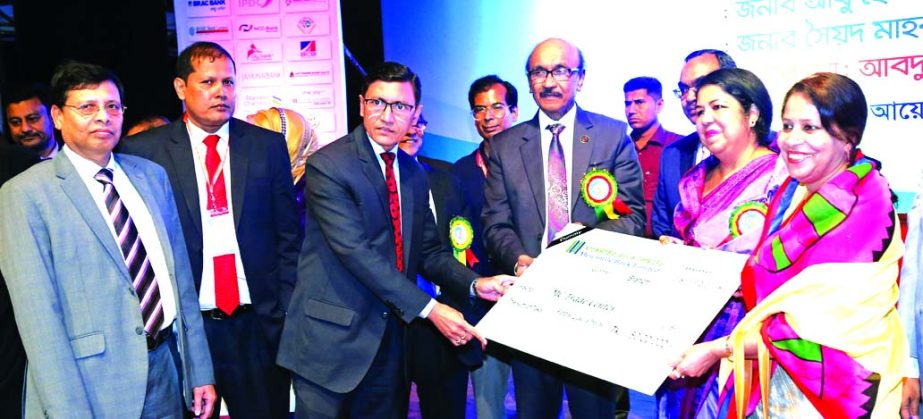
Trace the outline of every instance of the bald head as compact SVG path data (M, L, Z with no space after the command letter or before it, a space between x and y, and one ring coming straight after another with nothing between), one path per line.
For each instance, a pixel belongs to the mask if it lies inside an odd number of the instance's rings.
M531 92L536 103L541 110L554 120L558 120L574 106L576 94L581 90L584 76L584 61L582 53L576 46L564 40L556 38L552 38L541 42L534 48L527 61L526 68Z

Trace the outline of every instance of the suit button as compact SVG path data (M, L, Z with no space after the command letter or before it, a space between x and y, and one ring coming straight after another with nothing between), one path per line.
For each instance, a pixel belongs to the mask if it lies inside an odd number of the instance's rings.
M387 319L389 314L387 311L381 314L381 318L383 319Z
M141 327L136 327L135 331L136 333L136 334L140 335L144 334L144 329Z

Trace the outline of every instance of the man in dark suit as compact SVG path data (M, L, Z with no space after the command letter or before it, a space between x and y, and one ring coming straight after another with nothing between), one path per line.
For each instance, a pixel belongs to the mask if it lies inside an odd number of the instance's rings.
M628 124L580 109L575 103L576 93L581 89L585 72L583 56L578 47L559 39L550 39L537 44L527 62L526 69L534 99L540 109L534 118L500 133L492 139L489 168L485 190L485 205L482 218L487 250L497 265L508 272L520 275L569 222L640 236L644 233L645 214L642 187L642 175L633 143L626 133ZM557 418L561 406L563 389L567 390L568 404L573 417L595 417L610 419L617 414L628 415L628 395L625 389L586 375L519 353L512 364L518 413L521 418ZM580 185L584 175L595 169L600 176L611 176L617 186L617 203L624 204L613 206L613 219L598 216L585 200ZM608 195L591 197L603 200Z
M17 83L5 89L3 97L4 104L3 108L5 120L12 142L20 145L30 150L41 160L51 159L56 155L59 149L49 111L47 86L36 83Z
M0 372L4 372L0 377L0 417L17 417L21 415L26 357L14 318L12 306L6 285L0 272ZM39 161L38 157L28 150L18 145L0 144L0 186L32 165Z
M407 349L408 381L415 382L422 418L464 419L466 415L468 370L480 365L480 342L473 340L462 346L455 346L445 338L433 324L425 319L417 318L407 326ZM418 154L422 146L427 123L422 113L399 144L399 148L415 159L425 171L430 188L431 208L434 212L439 239L446 249L453 249L449 223L462 214L463 205L458 182L446 168L452 166L445 161L429 158ZM437 300L463 313L467 319L472 303L468 293L454 294L435 286L434 282L418 274L417 285Z
M153 160L165 168L173 186L190 258L216 372L217 390L226 403L231 416L237 418L286 418L289 410L289 381L287 373L274 364L288 297L285 291L294 283L299 233L287 148L281 135L232 118L235 106L235 65L230 55L218 44L201 42L190 45L179 56L174 87L179 98L184 101L186 113L182 119L128 138L121 150Z
M0 188L0 260L28 359L24 417L115 417L174 418L183 416L182 396L195 415L210 415L217 399L213 385L213 372L180 225L166 174L160 166L139 157L111 153L120 138L124 110L122 85L114 74L96 65L71 62L57 67L52 78L52 118L66 145L56 159L35 165Z
M468 100L475 127L483 142L472 153L459 159L454 165L453 173L461 185L463 200L465 204L464 215L471 224L473 235L470 247L472 257L466 258L467 265L481 275L490 276L500 273L492 264L484 247L482 223L480 217L484 204L484 186L489 167L490 141L497 134L511 127L518 118L518 92L512 84L494 75L488 75L475 80L469 88ZM505 401L509 386L510 368L510 349L495 342L490 342L483 355L483 364L471 373L478 419L501 419L507 416ZM478 322L494 304L483 300L478 300L472 306L469 322Z
M297 400L296 417L359 417L392 418L403 416L407 395L404 370L406 324L424 317L457 347L475 338L485 341L457 310L435 300L415 285L418 272L438 283L444 293L478 296L495 300L504 292L512 277L481 278L458 263L441 243L429 202L429 189L425 171L397 146L421 112L419 79L409 68L397 63L384 63L368 72L359 99L363 124L346 136L331 143L308 158L305 171L307 212L305 238L299 263L299 277L293 293L283 334L278 363L294 372L293 379Z
M698 133L694 132L676 141L664 148L661 155L660 170L651 218L653 238L664 235L678 237L678 232L674 229L673 218L674 211L680 200L678 186L680 179L691 167L710 155L707 149L700 143ZM722 50L704 49L692 52L685 59L685 63L682 69L678 86L673 92L681 101L685 115L695 125L697 117L694 112L696 104L696 90L694 86L700 78L720 68L737 68L734 60Z

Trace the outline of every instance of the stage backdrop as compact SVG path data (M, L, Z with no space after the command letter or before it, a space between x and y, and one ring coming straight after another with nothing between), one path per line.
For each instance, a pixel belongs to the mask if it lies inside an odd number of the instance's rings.
M232 54L237 65L237 108L234 116L242 119L255 111L275 106L293 109L307 118L315 129L323 145L346 134L346 103L339 2L335 0L174 0L177 38L179 51L196 41L212 41L221 45Z
M452 161L472 150L480 139L473 126L467 102L467 90L472 80L491 73L512 82L520 92L520 121L532 118L537 110L528 88L524 67L527 56L536 43L548 37L563 37L581 47L587 63L586 80L577 102L586 109L624 120L623 83L636 76L654 76L664 84L664 109L660 119L667 129L684 134L695 130L682 113L679 101L673 94L685 56L694 49L715 48L728 51L741 67L753 71L766 83L774 102L773 129L780 129L780 111L785 92L796 81L816 71L833 71L847 75L861 84L870 105L868 124L861 147L867 154L881 160L894 190L915 191L923 164L923 0L730 0L698 1L657 0L608 2L589 0L428 1L384 0L382 6L385 58L407 64L422 77L424 111L429 122L423 153Z

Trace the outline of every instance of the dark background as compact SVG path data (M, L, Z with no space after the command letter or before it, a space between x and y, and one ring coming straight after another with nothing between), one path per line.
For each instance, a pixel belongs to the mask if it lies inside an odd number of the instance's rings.
M181 113L181 105L172 87L177 49L172 0L0 0L0 6L12 6L12 15L0 16L0 83L4 86L13 81L39 81L47 84L56 65L66 60L76 60L98 64L114 70L125 86L124 104L128 107L125 117L124 129L146 115L159 114L175 120ZM380 2L373 0L341 0L343 37L345 45L362 66L367 67L384 60ZM358 99L362 76L347 59L345 65L348 128L352 128L360 123Z

